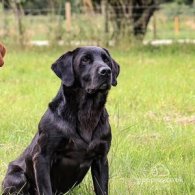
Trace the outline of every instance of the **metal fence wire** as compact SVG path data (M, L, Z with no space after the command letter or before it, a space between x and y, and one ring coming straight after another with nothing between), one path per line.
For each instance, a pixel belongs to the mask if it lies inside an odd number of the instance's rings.
M90 9L83 6L71 7L71 5L65 5L58 8L48 9L25 9L18 13L17 10L11 9L3 9L3 7L0 3L0 39L3 40L14 41L18 40L24 43L31 43L40 42L40 44L46 44L57 41L61 44L67 44L65 45L73 44L77 45L82 44L101 44L107 40L109 44L114 45L116 40L124 39L124 35L121 36L117 29L117 21L126 21L130 16L128 11L124 12L118 12L116 16L116 10L120 10L125 8L120 6L116 7L114 12L111 7L106 7L106 11L102 6L97 6L93 9ZM168 40L172 41L177 40L188 40L195 41L195 10L193 7L183 6L178 6L172 7L165 5L161 5L150 19L144 39L144 43L156 40ZM131 37L131 31L128 31L127 36ZM129 6L124 9L129 9L131 8ZM127 26L132 24L130 21Z

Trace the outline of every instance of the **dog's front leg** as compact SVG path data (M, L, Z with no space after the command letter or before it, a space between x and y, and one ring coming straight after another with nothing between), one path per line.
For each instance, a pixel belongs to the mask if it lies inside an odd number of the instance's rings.
M50 176L50 165L52 149L51 145L52 145L49 141L48 137L44 134L41 134L39 138L38 142L35 148L37 148L34 150L36 150L33 157L33 164L35 179L37 191L38 195L52 195L52 190Z
M108 193L108 173L109 171L108 162L107 158L102 158L104 159L98 159L93 162L91 168L92 175L94 187L96 195L107 195Z
M50 164L49 159L41 154L36 154L35 158L33 160L34 169L36 185L37 189L38 195L52 195L51 181L50 178Z

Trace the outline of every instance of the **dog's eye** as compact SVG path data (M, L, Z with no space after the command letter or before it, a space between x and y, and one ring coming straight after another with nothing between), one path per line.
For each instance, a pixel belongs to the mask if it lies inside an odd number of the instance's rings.
M111 61L107 58L104 59L105 63L109 63Z
M91 60L89 56L85 56L80 60L84 63L89 63Z
M110 59L109 61L108 57L104 56L103 57L102 56L103 60L106 64L110 63Z

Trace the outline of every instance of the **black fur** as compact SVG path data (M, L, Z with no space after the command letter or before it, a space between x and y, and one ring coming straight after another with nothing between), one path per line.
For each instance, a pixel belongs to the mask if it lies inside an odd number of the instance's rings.
M32 141L19 158L9 164L8 170L2 185L4 195L12 194L39 195L48 195L65 193L80 183L91 166L92 175L95 191L97 195L108 194L108 165L107 156L111 142L111 131L108 118L108 114L105 108L105 104L109 89L117 84L116 79L119 73L119 66L110 56L107 50L97 47L83 47L67 53L62 56L52 65L52 69L55 73L62 81L61 86L56 96L49 105L39 124L39 129Z

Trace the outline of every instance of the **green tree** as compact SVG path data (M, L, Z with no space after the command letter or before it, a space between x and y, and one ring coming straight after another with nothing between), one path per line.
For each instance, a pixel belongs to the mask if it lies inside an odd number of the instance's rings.
M112 20L115 24L115 29L114 36L119 38L121 34L121 38L125 36L131 38L133 34L136 39L138 39L142 40L144 36L146 33L148 24L155 11L159 9L159 5L162 3L173 2L180 4L186 4L191 5L193 4L193 0L101 0L93 0L94 4L94 5L99 4L103 1L107 3L114 13L114 17L112 17Z
M125 36L131 38L133 34L136 39L138 39L142 40L146 32L148 23L149 23L150 19L158 8L159 2L156 0L107 0L107 2L113 11L114 13L114 19L116 28L115 33L116 37L118 37L118 35Z

